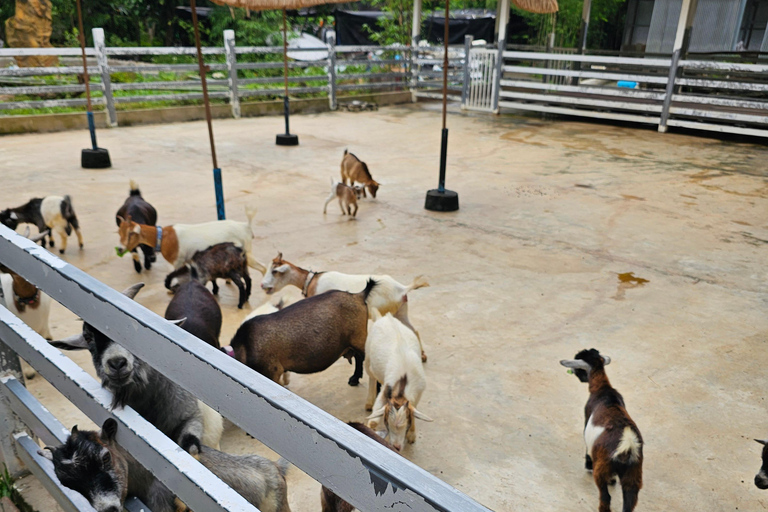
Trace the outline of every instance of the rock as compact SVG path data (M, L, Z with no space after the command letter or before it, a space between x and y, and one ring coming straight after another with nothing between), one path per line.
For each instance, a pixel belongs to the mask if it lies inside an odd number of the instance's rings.
M16 0L15 16L8 19L5 24L7 47L18 48L51 48L50 37L52 30L52 6L50 0ZM15 57L19 67L45 67L58 65L58 56L29 56L27 57Z

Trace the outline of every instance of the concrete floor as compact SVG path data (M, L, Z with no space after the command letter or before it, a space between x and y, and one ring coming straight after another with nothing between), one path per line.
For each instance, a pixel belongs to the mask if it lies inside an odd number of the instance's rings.
M409 459L494 510L588 511L597 509L598 491L583 467L582 421L587 389L557 363L585 347L595 347L614 359L607 371L646 439L643 488L638 511L698 510L703 511L768 509L768 496L751 483L760 463L760 447L750 439L767 436L765 351L768 340L766 253L768 246L768 151L764 146L605 125L504 116L451 114L448 186L460 193L461 211L446 215L423 210L424 193L437 183L440 124L437 104L388 108L369 113L331 113L293 117L291 125L302 141L299 148L280 148L272 143L283 122L275 117L214 122L229 218L244 219L244 205L257 205L255 254L265 262L281 251L288 260L310 269L389 274L404 282L425 273L432 286L411 293L411 320L420 330L430 359L426 366L428 385L420 409L436 421L420 425L418 441L403 452ZM65 259L119 290L141 280L149 284L136 299L161 315L169 300L161 281L170 267L163 262L139 277L128 259L117 259L114 214L127 194L129 178L137 179L146 198L158 208L161 224L208 221L215 218L208 142L204 122L101 130L98 141L111 152L114 168L97 172L79 168L79 149L90 142L84 131L0 138L0 205L15 205L34 195L71 193L86 236L86 249L78 253L73 238ZM321 375L293 376L289 389L344 421L364 419L365 385L353 389L345 383L352 369L343 359ZM363 158L383 185L376 200L363 200L356 220L350 222L333 203L324 217L320 211L345 147ZM297 469L288 478L293 511L319 511L319 485ZM39 377L28 386L67 426L90 423ZM226 319L221 340L226 344L249 309L237 310L235 288L224 286L220 300ZM236 453L269 452L234 427L226 431L222 449ZM59 338L80 329L73 316L58 305L52 311L52 331ZM255 308L267 298L257 287L249 305ZM92 372L89 355L78 353L73 359ZM614 509L620 509L620 489L614 488ZM648 281L620 280L625 272Z

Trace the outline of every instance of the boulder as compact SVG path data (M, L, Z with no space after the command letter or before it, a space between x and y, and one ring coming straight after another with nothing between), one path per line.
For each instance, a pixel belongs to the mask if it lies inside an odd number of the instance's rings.
M6 42L9 47L16 48L51 48L50 39L52 28L52 6L50 0L16 0L15 16L5 20ZM16 57L17 64L21 67L45 67L58 65L58 56L29 56L27 57Z

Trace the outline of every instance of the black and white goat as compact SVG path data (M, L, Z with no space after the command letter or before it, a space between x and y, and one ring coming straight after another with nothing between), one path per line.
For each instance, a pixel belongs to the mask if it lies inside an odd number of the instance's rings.
M762 490L768 489L768 440L755 439L755 441L759 443L763 446L762 451L762 464L760 470L756 475L754 479L755 486Z
M89 324L84 323L82 333L63 340L51 342L58 348L69 350L90 350L94 366L103 386L113 394L113 407L130 406L185 450L193 454L199 452L201 444L218 448L223 428L223 418L188 392ZM145 284L139 283L122 292L131 299Z
M121 220L130 216L136 222L140 224L155 225L157 222L157 213L154 207L143 198L136 182L131 179L130 184L129 196L125 201L116 214L116 223L119 228ZM151 264L156 261L156 257L154 247L147 245L139 245L144 255L144 268L148 270L151 268ZM137 273L141 273L141 265L137 250L139 248L134 248L131 252L135 269Z
M57 447L48 447L40 453L53 462L55 473L61 483L83 495L98 512L121 512L127 495L138 497L154 512L177 512L188 509L169 490L115 441L118 425L114 419L109 418L104 423L100 432L90 431L79 431L75 425L65 444ZM285 476L289 464L284 458L275 462L257 455L236 456L203 446L197 458L206 467L262 512L291 512L288 503Z
M69 195L62 196L47 196L43 198L33 198L27 203L21 206L0 211L0 221L9 228L15 230L18 225L23 223L34 224L42 235L43 231L48 234L50 247L54 247L53 231L60 235L61 241L60 254L64 253L67 246L67 238L74 229L77 236L80 249L84 246L79 224ZM41 239L45 246L45 238Z
M611 361L609 357L600 355L596 349L579 351L573 360L560 360L561 365L571 369L581 382L588 382L590 395L585 408L585 422L584 437L587 450L585 466L587 470L592 470L594 479L600 493L599 512L610 512L611 497L608 491L609 486L616 476L620 479L623 495L623 512L632 512L637 504L639 491L642 487L643 441L639 429L626 411L622 395L611 386L604 368Z

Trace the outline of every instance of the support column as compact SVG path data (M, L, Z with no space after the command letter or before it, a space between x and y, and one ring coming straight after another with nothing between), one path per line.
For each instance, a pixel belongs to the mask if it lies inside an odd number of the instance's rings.
M411 42L412 46L416 47L421 38L421 29L422 7L422 0L414 0L413 5L413 10L412 37Z
M591 0L584 0L582 13L581 30L580 28L579 50L582 55L586 52L588 31L590 15L591 11Z
M510 9L510 0L498 0L497 8L496 25L495 33L497 41L506 41L507 35L507 29L509 21Z
M464 56L464 61L463 80L461 102L461 108L465 109L467 104L471 82L470 56L473 39L473 35L465 35Z
M13 412L5 399L0 398L0 461L5 464L12 476L17 476L25 471L23 463L16 455L14 434L26 430L23 424ZM24 380L18 355L8 346L0 340L0 377L11 376L23 383Z
M328 67L329 104L329 108L333 111L337 110L338 105L337 105L336 63L336 41L334 36L330 36L328 43L329 48Z
M238 80L236 58L236 46L234 30L223 30L225 54L228 74L228 85L231 111L233 118L238 119L241 117L241 112L238 89Z
M698 0L683 0L675 39L666 89L658 130L659 132L663 133L667 131L667 125L672 98L675 93L675 84L678 73L680 59L686 56L690 40L690 36L696 11Z
M504 61L503 54L506 49L507 27L509 19L510 7L510 0L499 0L499 6L497 18L499 23L499 31L497 37L497 46L496 65L493 77L493 86L492 107L494 112L498 114L500 110L498 106L500 89L500 82L503 76L503 65Z
M111 84L111 79L105 47L104 29L100 28L93 28L92 33L97 60L98 69L101 77L103 92L106 104L107 116L107 122L110 127L116 127L118 122L113 94Z

